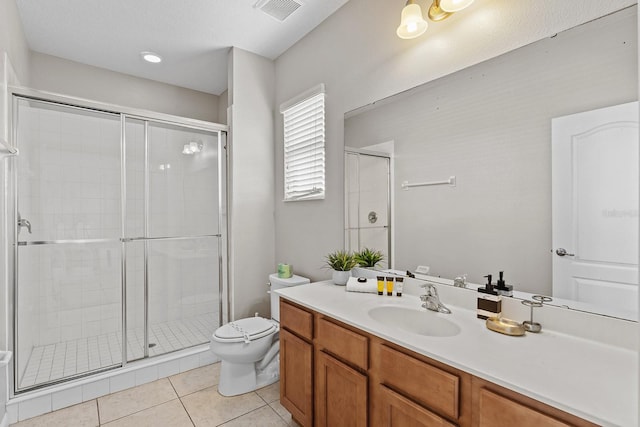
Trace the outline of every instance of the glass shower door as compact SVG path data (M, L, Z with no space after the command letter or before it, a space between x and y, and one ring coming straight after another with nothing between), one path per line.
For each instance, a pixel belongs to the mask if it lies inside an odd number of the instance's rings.
M219 133L162 123L127 118L126 132L127 148L127 239L126 249L127 269L127 335L129 360L158 355L208 342L212 333L220 324L220 202L220 148Z
M150 355L156 355L208 342L215 329L219 326L220 242L220 179L219 134L159 123L149 123L149 140L148 163L149 178L148 223L148 324Z
M122 311L121 290L120 115L88 110L17 97L14 105L16 142L21 154L14 159L17 176L17 195L13 241L17 242L15 256L14 277L15 330L14 337L16 390L21 391L116 366L121 364L121 327Z

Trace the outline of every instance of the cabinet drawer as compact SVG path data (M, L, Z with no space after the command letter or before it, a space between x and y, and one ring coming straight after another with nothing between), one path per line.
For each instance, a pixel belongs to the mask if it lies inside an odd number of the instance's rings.
M382 408L382 426L387 427L407 427L411 426L420 427L456 427L444 419L383 385L380 385L381 399L380 404Z
M450 373L381 344L380 349L380 381L384 384L441 415L458 420L460 413L459 409L460 381L458 376Z
M280 319L281 327L285 328L303 338L311 341L313 337L313 317L312 313L297 307L287 302L281 298L280 301Z
M522 404L499 395L484 388L480 390L480 395L478 413L478 423L479 427L510 427L516 425L520 427L566 427L570 425L551 417Z
M329 352L341 359L363 369L368 369L368 338L327 320L320 318L318 321L316 335L318 344Z

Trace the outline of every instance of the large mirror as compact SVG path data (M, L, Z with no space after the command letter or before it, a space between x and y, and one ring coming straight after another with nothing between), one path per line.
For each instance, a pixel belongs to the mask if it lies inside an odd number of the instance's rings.
M637 321L638 263L638 75L637 6L633 6L345 114L345 163L346 191L345 234L349 249L371 246L385 251L391 268L413 271L418 265L430 266L429 275L451 279L466 273L469 283L485 283L484 276L504 271L506 281L517 291L553 296L558 304ZM371 156L388 157L390 165L372 173ZM387 172L392 179L377 202L373 202L374 189L384 187ZM371 224L372 211L385 223ZM569 275L566 279L557 278L559 272ZM575 121L584 125L575 129Z

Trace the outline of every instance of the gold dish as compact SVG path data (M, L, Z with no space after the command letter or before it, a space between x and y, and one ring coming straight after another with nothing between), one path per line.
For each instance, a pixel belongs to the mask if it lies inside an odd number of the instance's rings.
M525 331L524 326L520 323L509 319L503 318L491 317L486 320L486 324L487 328L493 331L507 335L512 336L520 336L525 335Z

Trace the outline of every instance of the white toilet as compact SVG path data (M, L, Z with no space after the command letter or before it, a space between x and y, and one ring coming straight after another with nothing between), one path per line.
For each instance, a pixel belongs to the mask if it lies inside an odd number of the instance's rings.
M234 321L222 326L215 331L211 339L210 350L222 360L218 388L219 393L225 396L233 396L249 392L273 383L279 380L279 296L271 291L271 320L260 317L251 317ZM271 290L310 283L309 279L295 275L286 279L280 278L275 274L270 274L269 279Z

